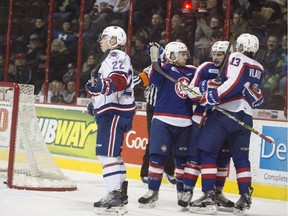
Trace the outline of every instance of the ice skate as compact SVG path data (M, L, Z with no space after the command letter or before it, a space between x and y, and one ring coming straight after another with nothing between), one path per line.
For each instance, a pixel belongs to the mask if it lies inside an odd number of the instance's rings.
M188 206L191 201L193 193L194 192L188 191L186 192L182 192L182 196L181 196L179 200L178 198L178 205L185 208Z
M210 191L204 192L204 195L198 199L190 203L190 206L189 211L193 213L204 214L216 214L217 212L216 196L214 191L212 190Z
M140 209L141 208L154 208L156 206L156 202L158 199L158 191L154 191L149 189L147 193L143 196L138 199Z
M104 197L97 202L94 203L94 210L96 214L101 215L123 215L128 212L125 205L129 204L128 203L127 188L128 182L126 181L124 182L123 182L121 190L115 190L106 194Z
M246 215L246 211L249 209L250 209L252 202L251 197L253 190L252 186L251 188L250 186L247 193L241 194L240 198L239 199L236 203L234 207L234 214L237 215Z
M217 209L217 210L222 211L224 211L233 212L234 208L234 202L233 202L225 197L223 193L220 191L215 190L216 199Z
M179 197L178 195L178 206L180 207L180 211L186 211L190 209L186 208L189 206L189 202L190 203L192 198L193 192L190 191L186 192L183 191Z
M165 178L170 184L175 185L176 183L176 178L172 175L168 175L168 174L164 172L164 176Z

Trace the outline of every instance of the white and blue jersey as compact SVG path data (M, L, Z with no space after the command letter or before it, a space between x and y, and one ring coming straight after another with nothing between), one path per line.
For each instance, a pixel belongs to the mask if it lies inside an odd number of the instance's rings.
M97 76L103 79L116 75L125 78L127 85L125 89L121 91L116 91L109 95L101 94L92 97L93 104L96 114L95 119L99 118L103 115L109 114L114 115L116 114L120 116L127 117L132 117L135 113L136 106L135 105L133 85L133 72L131 63L130 58L126 53L120 50L112 50L106 58L102 63ZM117 85L117 83L114 84Z
M217 88L217 95L221 101L217 106L225 110L232 112L236 112L243 111L247 114L252 116L252 108L249 103L247 99L243 96L242 92L246 83L249 82L251 87L253 86L257 88L261 86L260 85L264 76L264 69L262 65L256 61L238 52L236 52L229 55L228 63L225 67L224 73L221 74L221 79L222 85Z

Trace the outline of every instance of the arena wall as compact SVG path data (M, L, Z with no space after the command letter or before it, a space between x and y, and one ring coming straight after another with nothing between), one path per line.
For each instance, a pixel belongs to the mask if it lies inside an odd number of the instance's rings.
M59 167L63 168L101 174L101 167L95 155L95 145L97 130L97 126L94 121L93 117L87 114L85 106L70 106L39 104L36 105L37 115L42 134ZM286 200L288 192L287 187L288 180L287 173L287 120L281 111L261 110L255 110L254 128L275 141L275 145L268 143L252 132L250 148L250 157L252 172L252 178L254 190L253 196L273 199ZM145 105L140 103L138 107L140 111L137 112L133 122L133 129L126 134L123 147L123 158L127 166L127 178L140 179L140 168L146 145L148 141L147 137L146 116L144 111ZM225 186L224 191L232 193L238 193L235 170L231 159L229 174ZM200 187L201 179L199 179L196 187ZM162 183L167 183L164 179ZM82 101L84 105L86 101Z

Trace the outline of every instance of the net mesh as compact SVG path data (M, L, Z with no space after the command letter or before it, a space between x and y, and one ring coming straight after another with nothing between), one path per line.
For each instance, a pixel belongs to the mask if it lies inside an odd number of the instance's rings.
M28 85L18 84L20 88L19 98L18 115L17 119L11 120L16 117L12 114L13 106L13 98L16 97L15 92L15 88L9 87L4 87L0 86L0 158L0 177L8 177L7 173L8 171L9 163L11 163L11 157L14 157L13 173L12 182L12 187L19 188L41 190L75 190L76 186L74 182L64 175L53 159L41 133L36 115L34 103L34 86ZM11 147L10 145L11 133L14 129L16 133L15 142L15 152L13 156L9 154ZM16 121L16 128L11 128L12 121Z

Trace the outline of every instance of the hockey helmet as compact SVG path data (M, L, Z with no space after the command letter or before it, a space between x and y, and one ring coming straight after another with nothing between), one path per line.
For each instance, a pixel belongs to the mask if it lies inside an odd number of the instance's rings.
M258 51L259 47L259 41L257 37L253 35L246 33L242 34L237 38L236 45L237 52L241 45L242 45L243 52L249 52L256 53Z
M127 38L125 31L120 27L118 26L109 26L104 29L101 35L101 40L103 37L107 37L109 42L112 38L113 37L115 37L117 41L117 44L113 46L121 45L119 46L124 46L126 44Z
M213 45L211 49L212 52L223 52L225 54L227 51L229 44L229 42L227 41L216 41Z
M176 61L178 60L178 53L181 52L187 52L188 58L190 58L190 53L187 47L184 43L180 42L171 42L169 43L165 46L165 47L164 51L165 55L168 60L172 61L171 58L171 54L174 53L176 57L176 60L173 61Z

